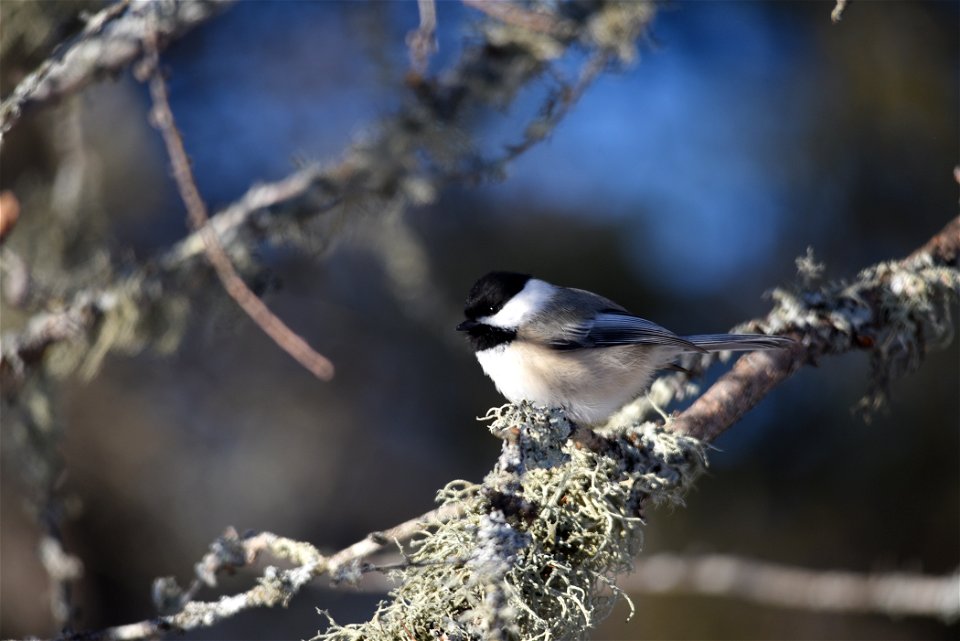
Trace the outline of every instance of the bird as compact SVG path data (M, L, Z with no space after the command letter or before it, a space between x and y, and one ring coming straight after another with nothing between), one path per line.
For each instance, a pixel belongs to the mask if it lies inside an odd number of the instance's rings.
M466 298L463 321L455 329L465 333L485 374L493 381L498 391L512 403L527 401L542 406L563 408L569 420L588 425L600 425L621 407L644 393L657 370L674 367L680 355L730 351L745 351L789 348L795 342L788 337L740 334L710 334L682 336L631 313L614 301L586 290L555 285L527 274L505 271L491 271L475 282Z

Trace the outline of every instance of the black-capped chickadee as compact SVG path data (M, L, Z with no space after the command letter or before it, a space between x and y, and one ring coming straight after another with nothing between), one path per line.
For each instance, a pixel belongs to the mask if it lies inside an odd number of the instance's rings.
M794 342L790 339L777 336L721 334L680 336L654 323L631 314L613 301L588 291L557 286L524 274L496 271L481 277L471 288L465 304L466 319L456 329L466 332L484 372L493 380L499 392L514 403L526 400L541 405L564 408L572 420L588 424L600 424L622 406L645 391L656 370L669 367L681 354L787 348Z

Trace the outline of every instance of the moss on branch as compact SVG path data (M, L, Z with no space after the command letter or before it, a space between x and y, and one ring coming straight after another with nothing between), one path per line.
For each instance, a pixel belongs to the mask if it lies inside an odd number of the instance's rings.
M606 446L593 450L572 439L575 429L561 410L540 408L524 403L490 411L491 431L504 441L496 467L480 485L454 481L437 494L441 505L458 504L465 512L414 542L406 566L394 573L400 584L366 624L333 626L315 641L446 638L451 640L580 638L610 612L621 593L615 583L615 576L628 570L642 543L643 507L649 503L682 503L682 496L705 466L704 448L698 440L674 434L650 423L630 425L616 438L603 439Z

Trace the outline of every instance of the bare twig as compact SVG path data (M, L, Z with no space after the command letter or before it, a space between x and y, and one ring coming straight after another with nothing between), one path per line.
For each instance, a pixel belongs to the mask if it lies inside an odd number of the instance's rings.
M726 555L685 556L663 553L642 556L638 559L633 572L618 583L626 591L657 594L670 593L686 593L740 598L762 604L792 608L839 612L881 613L890 616L932 616L951 622L960 618L960 573L942 576L892 572L870 574L836 571L817 571Z
M436 26L436 9L435 0L417 0L420 19L419 27L408 34L407 39L411 60L414 70L421 74L426 71L430 56L437 51Z
M292 357L321 380L330 380L334 373L334 366L329 360L312 349L307 342L285 325L249 288L237 273L213 229L208 225L209 219L205 205L194 180L187 155L170 107L165 83L158 68L158 52L152 38L146 38L145 44L152 67L149 85L154 105L153 113L154 121L161 133L170 156L175 180L190 217L193 227L201 233L207 255L226 291L262 330Z
M151 36L161 47L217 14L233 0L121 0L88 19L86 27L77 37L20 82L10 95L0 103L0 137L12 128L28 108L42 105L76 92L97 78L126 67L142 54L144 39Z

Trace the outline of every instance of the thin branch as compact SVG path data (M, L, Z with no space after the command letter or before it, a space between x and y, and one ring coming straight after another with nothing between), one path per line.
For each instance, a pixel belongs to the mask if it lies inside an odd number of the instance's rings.
M435 0L417 0L420 19L419 27L408 34L407 39L407 44L410 50L410 56L413 67L416 72L422 74L426 72L430 56L437 51L436 26L436 9Z
M653 594L682 593L739 598L761 604L791 608L850 613L876 613L891 616L922 616L935 617L950 622L960 618L960 573L943 576L934 576L912 573L860 573L837 571L817 571L726 555L710 555L688 556L662 553L651 555L643 555L638 559L633 572L622 579L618 585L625 591Z
M176 126L170 106L165 82L162 77L158 65L158 52L152 39L148 37L145 41L149 63L153 68L148 82L154 105L153 114L155 124L160 131L171 159L173 174L181 196L190 216L192 226L202 234L206 253L226 291L262 330L285 351L318 378L327 382L334 376L334 366L329 360L311 348L307 342L288 327L253 293L237 273L213 229L208 225L209 219L205 204L196 185L180 133Z
M20 82L10 95L0 103L0 140L29 108L45 105L78 91L99 77L123 69L141 56L146 38L152 38L162 47L217 14L234 0L120 0L92 16L82 32Z

